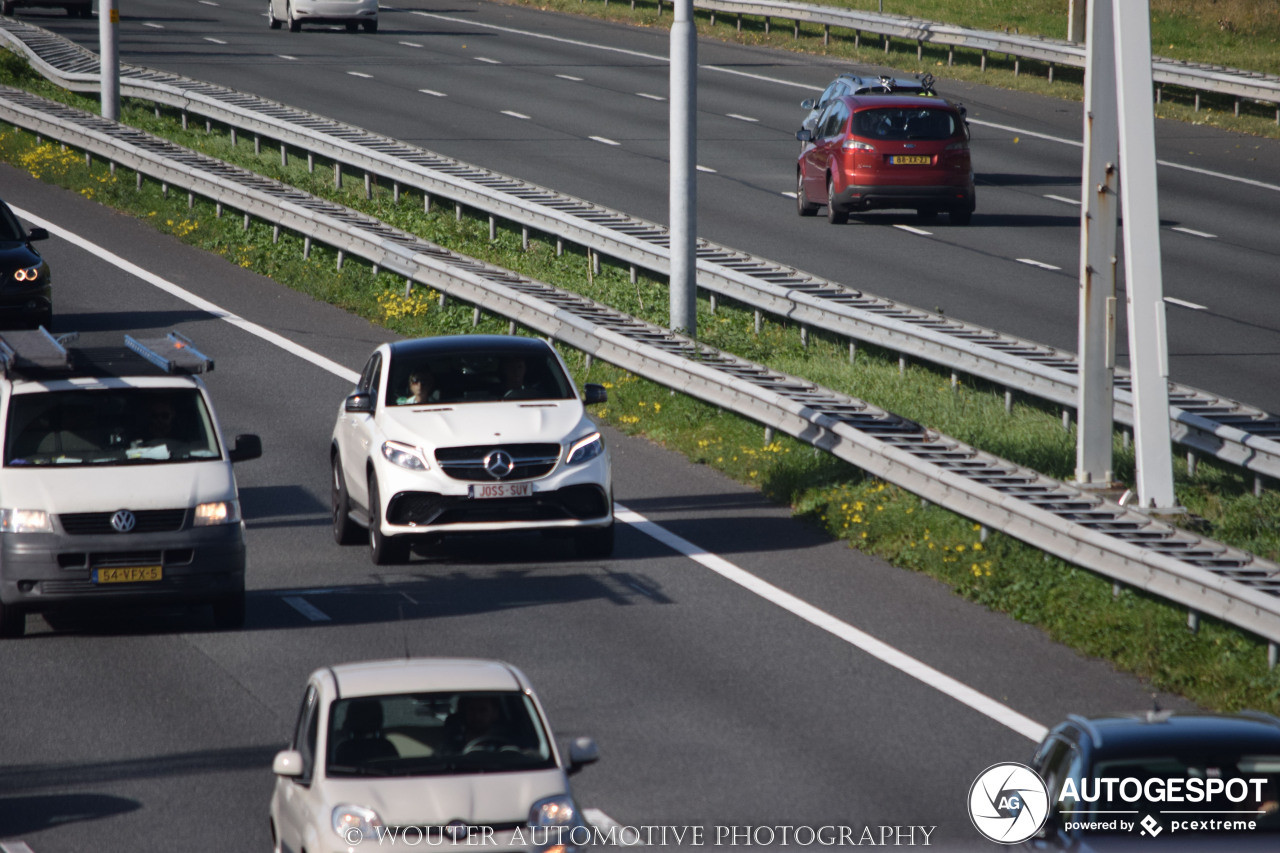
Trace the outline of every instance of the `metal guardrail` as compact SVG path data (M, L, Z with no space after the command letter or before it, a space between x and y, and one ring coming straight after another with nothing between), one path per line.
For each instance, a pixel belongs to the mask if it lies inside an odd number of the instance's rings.
M290 146L348 166L416 189L566 239L626 263L667 274L670 268L666 227L321 116L216 85L135 66L122 67L121 89L123 95L145 99L280 142L282 159ZM698 287L791 321L908 354L1069 408L1077 404L1076 358L1073 354L908 306L708 241L698 241ZM1183 385L1170 384L1172 438L1192 450L1267 476L1280 479L1280 418L1251 406ZM96 54L43 29L11 19L0 19L0 37L22 51L44 76L71 90L97 92L99 63ZM1118 369L1115 379L1116 421L1132 426L1132 399L1128 372Z
M992 52L1076 68L1086 67L1085 46L1068 41L1038 36L982 31L905 16L842 9L830 6L782 2L775 0L694 0L694 7L715 12L805 22L912 41L982 52ZM1280 76L1213 65L1153 57L1152 76L1155 83L1232 96L1277 105L1277 122L1280 123Z
M315 239L489 311L633 373L787 433L943 507L1096 572L1243 628L1269 640L1272 663L1280 646L1280 565L1207 539L1001 459L857 399L728 354L580 296L441 248L358 212L120 124L16 89L0 86L0 120L59 141L152 178Z

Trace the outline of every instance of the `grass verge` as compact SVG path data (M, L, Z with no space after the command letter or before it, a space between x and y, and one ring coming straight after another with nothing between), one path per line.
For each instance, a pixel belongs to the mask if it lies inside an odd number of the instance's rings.
M765 441L761 426L597 362L588 370L578 353L565 353L579 380L601 382L610 388L610 402L596 414L625 432L646 436L759 489L853 546L947 582L960 595L1045 629L1050 636L1214 709L1256 707L1280 713L1280 670L1267 670L1265 642L1212 620L1202 620L1198 635L1186 631L1186 611L1127 588L1114 595L1111 582L995 532L984 541L974 524L887 484L866 478L857 469L786 437ZM441 309L433 292L420 290L405 298L401 279L350 261L338 269L335 253L318 246L303 260L301 237L285 233L274 243L270 225L254 223L245 231L239 216L217 217L213 204L199 200L190 208L184 193L163 194L154 182L135 190L134 175L104 165L13 128L0 128L0 157L40 178L147 221L177 238L409 336L478 331L503 333L507 322L453 301ZM768 322L756 333L752 312L722 303L713 315L705 301L699 304L699 326L707 343L863 398L1051 476L1068 477L1074 465L1074 439L1053 413L1027 400L1006 415L1001 391L976 384L951 384L947 375L917 364L901 372L896 356L863 346L851 361L845 343L810 334L805 346L795 326ZM123 121L377 216L426 239L586 295L652 321L663 323L667 302L664 284L606 264L597 274L581 252L557 253L554 243L535 240L523 251L519 231L503 230L490 242L486 220L456 219L451 208L424 211L420 196L394 201L389 188L376 186L369 200L354 180L335 190L331 166L310 173L300 157L283 169L276 152L257 157L251 143L232 144L227 134L182 129L177 117L128 100L122 106ZM1180 500L1201 518L1209 535L1269 558L1280 558L1280 495L1272 491L1255 498L1243 473L1201 462L1194 477L1177 464L1176 483ZM0 80L91 110L97 103L52 87L11 54L0 55ZM1120 477L1132 477L1133 454L1118 442L1115 456Z

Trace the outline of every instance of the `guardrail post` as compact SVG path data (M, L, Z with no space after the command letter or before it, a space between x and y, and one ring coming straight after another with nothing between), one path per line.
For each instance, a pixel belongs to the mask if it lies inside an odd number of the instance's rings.
M335 162L334 165L334 185L335 189L342 189L342 178L341 167L339 163Z
M205 123L206 127L206 134L212 134L212 121L207 119ZM156 110L156 118L158 119L160 115L159 107L157 105Z
M223 211L223 207L221 202L217 202L215 206L215 218L221 218Z
M313 174L314 170L314 152L308 152L307 156L308 172Z
M423 213L429 213L430 211L431 199L430 194L424 192L423 197Z
M371 199L371 179L370 174L366 171L363 176L364 182L364 191L365 199L367 200Z
M631 263L629 272L630 278L630 282L635 285L638 281L638 271L636 265ZM712 309L714 313L714 302ZM712 298L714 299L714 294Z
M455 219L457 222L461 222L463 217L463 209L461 203L455 203Z
M116 171L117 165L115 161L109 161L109 174L114 177L116 175Z
M1188 477L1193 479L1196 475L1198 459L1194 451L1188 451L1186 459Z
M856 29L854 31L854 43L855 49L860 49L861 31Z
M794 24L793 33L793 39L798 40L800 33L800 22L797 18L793 23Z
M254 134L254 150L255 156L261 156L261 136L258 134Z
M404 298L408 299L412 293L413 285L413 278L406 276L405 285Z
M1014 75L1015 77L1019 76L1020 68L1020 60L1017 56L1014 59Z
M183 130L188 130L188 114L185 110L181 112L181 126Z
M1194 109L1197 113L1200 109L1200 101L1201 97L1199 92L1196 92L1195 96L1194 105Z
M188 192L188 209L190 210L194 208L194 192Z
M92 169L92 156L91 152L85 151L85 164L87 169Z
M445 309L447 302L447 294L442 291L439 295L438 304L439 309Z
M557 238L556 243L556 257L561 257L563 254L563 238Z
M987 61L987 50L981 50L980 69L981 72L985 72Z
M277 224L273 224L273 235L272 240L273 244L278 244L279 240L280 230L280 226Z
M477 305L473 310L472 324L474 328L479 325L480 319L480 309Z
M1048 82L1053 83L1055 64L1051 61L1048 65Z
M336 269L340 270L342 269L345 257L345 253L343 249L339 248L337 251L336 262Z
M800 330L800 339L802 347L803 348L807 349L809 342L808 327L804 325L801 325Z
M400 186L399 182L393 181L393 204L398 205L400 200Z
M1071 417L1070 409L1064 407L1062 411L1062 423L1064 431L1070 431Z
M953 391L957 390L959 385L959 381L957 372L953 370L950 375L950 384Z
M312 241L310 236L304 236L303 259L305 260L309 259Z
M742 16L739 12L736 17L736 28L738 33L741 33L742 27Z
M713 316L716 313L718 306L717 294L713 292L709 294L709 300L710 312ZM634 265L632 269L634 273ZM633 282L634 284L634 277Z
M162 182L162 195L167 201L169 193L169 188L167 183Z
M496 240L496 218L491 215L488 217L489 239L491 242Z
M1235 117L1239 117L1240 109L1240 98L1234 98L1234 113Z
M757 309L754 313L754 328L755 334L759 335L761 331L762 315L761 311Z
M1188 610L1187 627L1190 632L1194 634L1198 632L1200 624L1200 614L1193 610Z
M376 263L371 264L371 276L375 278L379 275L380 271L380 265Z
M517 330L516 323L513 319L512 321L509 321L508 328L508 335L514 336Z
M917 61L922 61L923 45L923 41L918 39L917 44Z
M905 376L905 374L907 363L907 359L905 355L899 355L899 376Z
M281 167L284 168L288 166L287 147L286 143L282 142L280 144L280 159Z
M854 363L857 350L857 343L850 339L848 346L850 364Z
M766 426L764 432L764 445L767 446L773 443L774 437L774 431L773 427Z
M249 213L245 213L243 216L243 221L242 230L247 231L249 230L251 222L251 218Z
M771 19L769 16L765 16L764 21L764 30L765 34L770 34Z
M1119 598L1123 591L1122 586L1119 582L1113 582L1112 593L1114 599Z
M890 51L890 46L891 40L889 36L885 34L884 39L884 53L887 55Z
M529 248L529 230L527 226L522 226L522 251L528 252ZM634 265L632 269L634 277Z
M948 46L948 52L947 63L948 67L952 67L954 60L954 46Z
M237 128L233 127L229 127L230 137L230 143L233 148L237 145L238 141Z
M716 15L714 10L711 10L709 14L709 22L710 26L714 27L715 25Z
M830 35L830 25L824 23L823 28L823 43L824 47L829 45Z

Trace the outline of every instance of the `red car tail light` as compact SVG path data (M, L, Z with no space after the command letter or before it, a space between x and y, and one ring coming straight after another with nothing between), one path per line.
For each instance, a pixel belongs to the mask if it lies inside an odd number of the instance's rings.
M854 139L847 139L843 142L841 147L845 150L866 151L870 152L875 150L873 146L865 142Z

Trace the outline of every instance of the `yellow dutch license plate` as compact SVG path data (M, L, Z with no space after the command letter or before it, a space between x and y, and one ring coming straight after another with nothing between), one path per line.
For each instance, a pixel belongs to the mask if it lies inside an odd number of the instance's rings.
M892 164L899 165L928 165L932 163L932 157L925 155L893 155L890 159Z
M95 569L93 573L93 581L100 584L111 583L157 582L162 579L162 567L158 565L143 566Z

